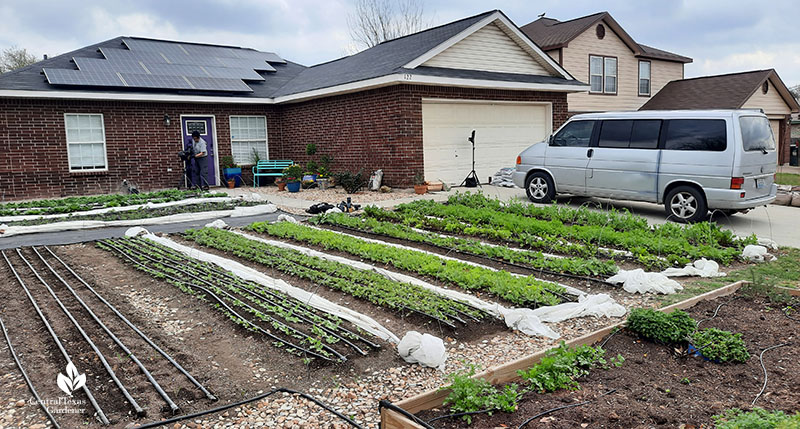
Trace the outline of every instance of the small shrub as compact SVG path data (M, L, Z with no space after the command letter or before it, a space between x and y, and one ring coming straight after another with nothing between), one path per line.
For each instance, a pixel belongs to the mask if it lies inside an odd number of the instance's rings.
M506 385L501 392L486 380L472 378L476 370L475 366L470 366L469 370L452 373L447 375L452 385L441 389L450 389L451 392L444 401L444 405L451 405L450 410L454 413L474 412L484 410L500 410L506 412L516 412L519 396L517 384ZM473 422L471 416L467 415L461 418L469 423ZM491 411L487 413L491 415Z
M355 193L362 189L367 184L367 180L362 171L355 173L345 171L345 172L336 173L334 176L336 183L342 186L345 191L349 194Z
M282 171L283 178L284 178L289 182L298 182L302 180L303 174L303 167L297 164L292 165L286 168Z
M528 390L543 392L551 392L561 389L568 389L575 390L580 388L576 379L589 373L590 369L596 365L606 366L606 362L604 358L605 351L601 348L594 348L586 345L570 348L563 340L558 347L548 350L540 362L527 370L517 371L521 378L530 384ZM614 366L620 366L624 360L620 355L614 359Z
M725 411L721 414L712 416L717 429L769 429L773 428L784 429L796 429L800 428L800 413L792 415L787 415L780 411L769 411L756 407L752 411L746 412L739 409L730 409Z
M749 359L750 355L746 349L740 333L734 334L728 331L721 330L714 328L708 328L692 334L692 339L693 345L699 349L703 356L713 361L726 362L732 361L742 363Z
M695 330L697 325L696 321L685 312L680 310L676 310L669 314L650 309L646 309L638 308L631 311L628 317L626 326L641 337L647 339L661 343L670 344L682 342Z

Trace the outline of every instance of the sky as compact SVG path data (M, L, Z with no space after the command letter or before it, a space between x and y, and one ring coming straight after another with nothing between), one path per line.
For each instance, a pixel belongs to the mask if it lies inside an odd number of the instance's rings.
M1 0L0 9L0 50L12 46L24 47L38 57L44 54L52 56L121 35L234 45L277 53L287 59L307 66L341 57L354 50L346 19L353 8L351 0L127 0L80 1L74 0ZM800 30L796 20L797 0L777 0L765 3L749 0L611 0L603 1L581 0L559 1L553 0L461 1L421 0L429 23L437 25L493 9L500 9L520 27L543 14L564 21L606 9L637 42L693 58L694 62L685 66L686 77L770 68L774 68L789 87L800 84L800 39L796 35Z

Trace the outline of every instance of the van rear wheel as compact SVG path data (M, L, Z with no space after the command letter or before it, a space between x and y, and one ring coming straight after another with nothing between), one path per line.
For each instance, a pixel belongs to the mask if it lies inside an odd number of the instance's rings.
M669 219L682 223L692 223L701 221L705 219L708 213L707 204L705 198L702 193L695 188L690 186L679 186L669 192L665 201L665 209Z
M555 187L552 180L548 174L541 172L533 172L528 178L525 186L527 195L531 202L549 204L555 197Z

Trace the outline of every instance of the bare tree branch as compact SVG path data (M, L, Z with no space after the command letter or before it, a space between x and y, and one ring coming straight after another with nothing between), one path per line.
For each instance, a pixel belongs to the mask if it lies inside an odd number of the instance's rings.
M361 49L372 47L384 41L414 33L423 30L431 25L431 20L425 18L423 4L418 0L354 0L354 10L348 17L348 24L354 44Z
M800 85L795 85L791 87L790 86L789 90L792 95L795 99L800 100Z
M37 58L31 54L24 48L20 48L13 46L6 49L0 55L0 73L3 73L17 69L37 62Z

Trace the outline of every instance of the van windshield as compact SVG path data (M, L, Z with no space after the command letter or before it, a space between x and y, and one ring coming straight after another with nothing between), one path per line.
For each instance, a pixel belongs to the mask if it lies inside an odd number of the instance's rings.
M775 140L767 118L752 116L747 116L739 118L744 151L769 151L775 149Z

